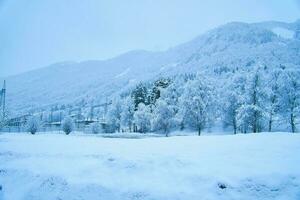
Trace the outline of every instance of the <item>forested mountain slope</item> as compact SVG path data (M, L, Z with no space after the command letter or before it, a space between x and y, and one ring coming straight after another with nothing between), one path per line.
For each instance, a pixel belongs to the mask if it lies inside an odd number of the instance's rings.
M24 113L39 108L48 108L56 104L60 105L65 104L75 104L83 100L89 102L93 100L97 102L102 102L112 95L133 87L141 81L153 80L161 76L171 76L179 74L192 73L200 71L209 76L219 77L221 79L225 79L230 78L230 73L248 70L258 65L270 68L280 67L283 68L299 68L300 64L300 42L299 38L300 20L294 23L274 22L267 22L251 24L235 22L224 25L210 31L196 38L189 42L182 44L163 52L152 52L140 50L130 52L108 60L100 61L96 60L80 62L67 62L59 63L43 68L14 76L6 77L7 85L7 102L11 113Z

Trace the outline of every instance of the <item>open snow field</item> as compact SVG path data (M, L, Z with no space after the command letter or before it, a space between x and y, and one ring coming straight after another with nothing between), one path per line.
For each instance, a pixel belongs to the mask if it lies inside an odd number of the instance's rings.
M179 136L166 138L162 137L135 139L105 138L88 135L39 134L35 135L23 134L0 134L0 199L10 200L29 199L43 200L102 199L106 200L115 199L151 199L174 200L179 199L194 200L217 200L228 199L232 200L263 199L293 200L300 199L300 134L276 133L269 134L264 133L260 134L210 136Z

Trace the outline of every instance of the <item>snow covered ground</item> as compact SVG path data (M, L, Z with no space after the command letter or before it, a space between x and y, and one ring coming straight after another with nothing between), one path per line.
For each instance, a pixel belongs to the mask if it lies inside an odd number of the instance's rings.
M53 133L32 135L26 134L0 134L0 199L10 200L27 199L47 200L62 199L70 200L75 199L162 199L211 200L234 199L238 200L269 199L300 199L300 134L278 133L267 134L269 133L238 135L192 136L157 137L138 139L105 138L88 135L67 135Z

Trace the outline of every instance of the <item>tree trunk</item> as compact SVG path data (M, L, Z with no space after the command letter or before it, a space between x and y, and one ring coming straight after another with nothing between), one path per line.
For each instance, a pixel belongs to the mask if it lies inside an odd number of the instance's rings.
M198 130L198 136L202 135L201 134L201 127L199 127Z
M291 113L290 118L290 122L292 130L292 131L294 134L296 130L294 129L296 129L295 124L295 120L294 119L295 117L293 113Z
M253 133L257 133L258 131L258 123L257 110L256 112L255 110L254 115L253 130L252 129Z
M234 134L238 133L237 132L237 128L236 121L234 118L233 123Z
M272 114L270 114L269 125L268 131L271 132L272 130L272 125L273 119L272 118Z

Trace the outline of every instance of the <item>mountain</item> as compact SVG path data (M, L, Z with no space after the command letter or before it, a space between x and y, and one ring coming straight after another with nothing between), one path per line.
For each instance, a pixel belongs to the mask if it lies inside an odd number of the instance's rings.
M266 67L284 67L291 68L300 66L300 20L293 23L275 22L276 21L249 24L245 23L235 22L224 25L210 31L184 44L182 44L163 52L153 52L141 50L133 51L127 53L108 60L93 60L81 62L64 62L51 65L43 68L18 75L3 78L7 80L7 102L9 109L12 113L24 113L34 109L39 109L48 108L53 105L74 104L81 102L83 99L87 102L95 101L98 102L103 102L112 95L133 87L141 81L151 80L161 76L170 76L182 73L193 73L199 71L204 71L207 75L218 76L227 78L226 73L238 70L246 70L256 65L262 65Z

